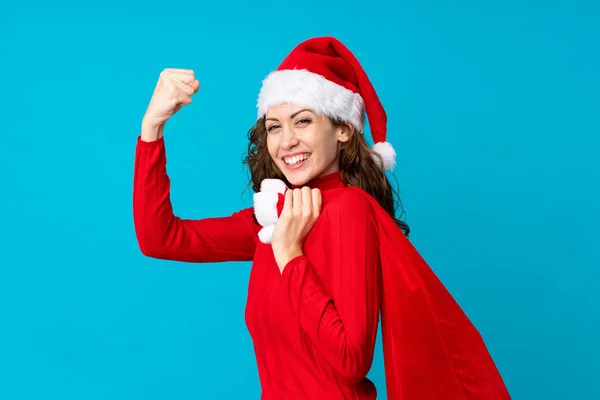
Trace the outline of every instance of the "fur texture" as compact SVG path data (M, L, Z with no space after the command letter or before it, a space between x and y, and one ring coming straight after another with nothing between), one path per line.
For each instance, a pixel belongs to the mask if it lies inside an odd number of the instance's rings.
M298 70L280 70L272 72L263 80L261 89L258 98L258 118L262 118L266 113L269 107L287 103L292 103L300 106L309 108L320 114L351 123L359 132L364 133L365 117L365 105L361 96L327 79L320 75L303 69ZM396 153L389 142L374 143L373 150L381 155L384 161L383 168L390 171L394 169ZM266 182L267 186L277 183Z
M277 220L277 207L278 197L277 193L265 192L260 192L253 194L254 204L254 212L257 220L263 227L268 225L275 224Z
M395 150L389 142L381 142L375 143L372 147L372 149L381 155L383 160L384 166L383 164L384 169L389 170L393 170L395 166L395 162L396 156ZM373 157L378 164L379 160L375 157Z
M261 181L260 192L280 193L284 193L287 187L283 181L279 179L265 179Z
M278 70L271 73L263 80L257 103L259 119L265 115L269 107L287 103L292 103L300 106L309 108L322 115L349 122L363 133L365 118L365 109L364 102L361 96L315 73L305 70Z
M284 194L287 188L287 187L283 181L279 179L264 179L261 183L259 192L253 195L254 203L254 212L257 220L262 227L258 234L259 238L262 243L271 243L275 225L278 219L278 212L277 207L279 199L279 194Z
M262 243L269 244L272 242L273 232L274 234L275 225L269 225L264 227L259 231L258 235L259 239Z

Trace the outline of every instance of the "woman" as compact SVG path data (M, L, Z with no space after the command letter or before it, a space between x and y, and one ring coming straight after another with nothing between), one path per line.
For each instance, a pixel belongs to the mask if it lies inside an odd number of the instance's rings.
M341 42L331 37L317 37L299 44L263 82L258 98L258 120L249 133L250 144L246 161L252 176L255 205L224 217L187 220L174 216L170 200L163 133L165 121L190 101L200 86L192 71L173 69L163 71L144 118L137 142L134 187L134 221L141 252L150 257L189 262L252 261L245 318L254 343L263 399L376 399L376 388L366 376L372 363L379 314L381 310L388 399L509 399L507 390L478 332L407 239L408 225L395 219L394 200L384 171L394 169L395 151L385 139L386 114L368 78L355 57ZM375 145L369 149L363 136L366 112Z

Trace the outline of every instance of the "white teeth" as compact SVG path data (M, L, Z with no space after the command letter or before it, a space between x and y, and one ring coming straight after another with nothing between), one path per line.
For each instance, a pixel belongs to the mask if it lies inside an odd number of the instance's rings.
M297 163L305 160L309 158L310 156L310 154L304 154L300 155L288 158L284 158L284 161L289 165L293 165Z

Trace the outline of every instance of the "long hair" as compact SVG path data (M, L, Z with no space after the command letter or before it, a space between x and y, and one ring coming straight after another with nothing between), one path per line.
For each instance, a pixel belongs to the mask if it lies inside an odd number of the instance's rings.
M401 217L404 213L402 203L398 195L391 185L384 170L380 166L383 162L380 156L369 147L362 133L353 128L349 140L339 146L339 167L342 179L347 185L357 187L369 193L393 219L408 238L410 231L409 225L396 217L396 212L399 207ZM290 188L290 184L270 156L267 146L267 132L264 116L248 131L248 151L242 162L248 167L251 178L246 188L252 187L255 192L259 191L262 180L268 178L282 179ZM334 125L339 126L343 122L331 120ZM379 166L373 157L377 157L380 163Z

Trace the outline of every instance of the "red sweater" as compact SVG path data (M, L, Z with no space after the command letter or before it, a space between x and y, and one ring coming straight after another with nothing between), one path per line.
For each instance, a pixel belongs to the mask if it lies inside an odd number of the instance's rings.
M187 220L174 216L170 196L170 183L166 170L165 139L145 143L138 136L134 176L134 222L140 249L147 256L161 259L190 262L252 261L245 318L254 345L263 399L376 399L376 391L372 382L366 378L372 362L381 300L380 285L381 273L375 215L368 200L345 186L338 172L310 182L308 186L320 188L323 194L323 204L320 217L304 242L304 254L291 260L280 274L270 245L260 242L257 235L261 228L254 217L252 207L235 212L229 216L194 220Z

